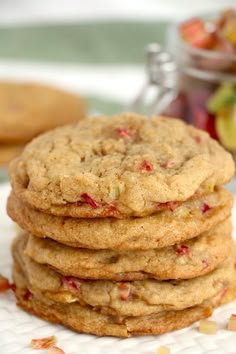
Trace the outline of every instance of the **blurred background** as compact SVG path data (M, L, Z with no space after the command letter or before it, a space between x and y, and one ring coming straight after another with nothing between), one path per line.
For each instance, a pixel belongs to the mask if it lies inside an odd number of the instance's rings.
M16 0L0 0L0 79L38 80L51 83L89 96L91 110L110 113L120 109L134 98L142 86L144 79L144 48L148 43L157 41L163 44L171 40L171 25L177 21L197 14L213 12L236 4L236 0L200 0L196 1L182 0L126 0L125 2L117 0Z

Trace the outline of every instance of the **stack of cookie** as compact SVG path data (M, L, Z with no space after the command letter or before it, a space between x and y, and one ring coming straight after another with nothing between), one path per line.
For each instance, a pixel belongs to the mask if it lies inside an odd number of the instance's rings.
M206 134L178 120L158 117L148 118L132 114L123 114L112 118L100 117L83 120L80 124L56 129L37 138L27 146L21 156L10 164L12 191L8 201L8 214L25 231L13 242L14 276L18 305L24 309L50 321L61 323L80 332L126 337L141 334L157 334L184 327L199 319L210 316L214 308L222 302L233 298L236 275L234 265L234 249L231 237L231 223L232 195L221 186L234 176L234 164L230 154Z
M20 154L25 144L37 135L45 131L53 128L80 120L85 114L85 107L84 103L80 97L68 93L54 88L36 84L7 82L0 82L0 105L1 109L0 120L0 166L7 165L10 160Z

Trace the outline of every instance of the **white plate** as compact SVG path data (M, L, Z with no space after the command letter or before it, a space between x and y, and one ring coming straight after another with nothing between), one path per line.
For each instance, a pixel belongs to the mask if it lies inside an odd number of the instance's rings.
M52 335L56 335L59 341L58 345L68 354L156 354L157 348L161 345L167 345L171 350L171 354L215 354L236 353L236 334L225 329L229 317L232 313L236 313L236 301L230 304L217 309L212 317L218 323L219 327L217 334L212 336L199 333L197 323L190 327L185 329L158 336L148 336L126 339L120 339L109 337L103 337L99 338L91 335L85 335L76 333L61 326L50 324L26 313L16 307L14 297L10 290L0 295L0 354L8 354L12 353L21 354L42 354L48 352L41 350L36 351L30 348L30 342L32 338L38 338ZM11 268L10 244L15 234L15 228L13 224L7 216L5 210L6 199L10 189L9 184L0 185L0 273L10 278ZM236 220L236 207L234 211L233 219ZM236 238L236 229L234 226L234 237Z

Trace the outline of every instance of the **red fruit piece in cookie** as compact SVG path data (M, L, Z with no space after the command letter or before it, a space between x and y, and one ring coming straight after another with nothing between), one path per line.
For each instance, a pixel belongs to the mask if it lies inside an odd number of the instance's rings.
M146 160L143 160L140 166L139 167L140 170L152 171L153 169L153 167L151 163Z
M63 277L62 282L63 286L70 288L74 290L79 290L80 286L80 283L73 278L71 277Z
M131 137L132 134L131 133L127 128L116 128L115 132L116 131L118 135L118 136L122 138Z
M96 209L100 206L99 205L92 197L85 193L84 192L81 196L82 200L83 198L85 202L90 205L93 209Z
M202 213L204 214L210 210L211 208L207 203L203 203L203 204L201 208Z
M191 257L191 251L189 247L190 246L188 246L184 244L179 244L181 245L175 245L174 248L175 251L178 256L187 256Z

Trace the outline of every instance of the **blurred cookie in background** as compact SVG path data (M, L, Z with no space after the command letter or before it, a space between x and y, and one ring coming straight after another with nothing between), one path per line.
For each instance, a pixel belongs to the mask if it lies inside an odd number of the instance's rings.
M54 87L47 86L43 84L35 83L5 82L0 82L0 166L7 165L10 160L19 154L26 143L39 134L55 127L64 125L71 123L76 122L84 117L86 112L86 108L85 101L79 96Z

